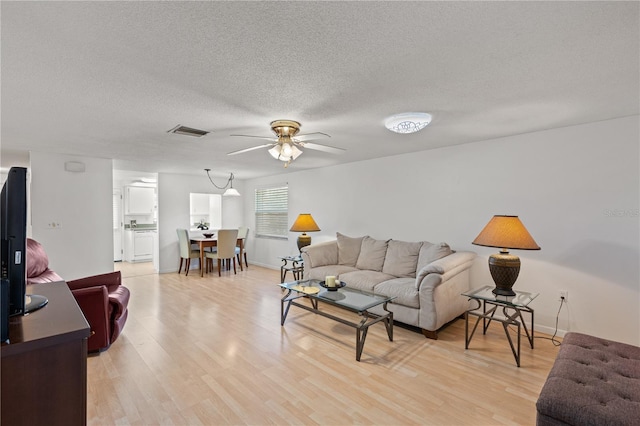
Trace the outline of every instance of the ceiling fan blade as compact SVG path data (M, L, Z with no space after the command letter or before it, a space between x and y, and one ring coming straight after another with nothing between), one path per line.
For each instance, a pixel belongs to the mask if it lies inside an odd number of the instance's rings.
M299 143L302 147L314 150L322 151L334 154L340 154L345 151L347 151L345 149L333 147L325 145L317 144L308 142Z
M267 147L273 146L275 144L271 143L267 143L269 144L265 144L244 149L228 153L226 154L230 156L232 155L235 155L251 151Z
M313 132L315 133L310 133L300 134L295 136L294 139L301 142L313 140L326 138L330 138L331 136L325 133L319 132Z
M255 138L267 140L274 142L277 142L278 139L273 137L261 136L252 135L232 134L229 136L236 137L242 137Z

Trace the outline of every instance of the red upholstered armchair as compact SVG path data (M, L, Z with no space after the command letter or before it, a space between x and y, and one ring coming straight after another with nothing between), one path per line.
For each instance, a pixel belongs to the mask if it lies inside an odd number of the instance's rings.
M121 284L121 275L119 271L68 281L67 283L91 327L93 334L88 341L88 348L89 352L106 349L116 340L124 327L128 314L128 305L130 294L129 290Z
M107 349L117 338L124 327L128 314L128 305L130 294L129 290L121 284L121 273L117 271L70 281L66 281L69 287L91 328L92 334L88 340L88 351L93 352ZM64 280L48 268L48 258L41 244L34 240L27 238L27 284L60 281Z

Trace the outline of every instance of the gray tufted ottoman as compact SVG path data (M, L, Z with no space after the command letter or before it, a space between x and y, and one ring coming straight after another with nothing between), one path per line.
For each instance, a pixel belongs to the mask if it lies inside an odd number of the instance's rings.
M554 363L537 401L537 425L640 425L640 347L616 342L578 333L567 333Z

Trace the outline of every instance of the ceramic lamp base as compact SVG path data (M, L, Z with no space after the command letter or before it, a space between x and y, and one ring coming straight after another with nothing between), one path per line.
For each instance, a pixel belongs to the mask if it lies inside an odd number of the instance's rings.
M516 295L512 288L519 274L521 263L519 257L514 255L510 255L507 251L489 256L489 266L490 272L497 287L492 292L497 295L510 296L514 296Z
M302 248L311 244L311 237L305 233L303 233L298 237L297 242L297 246L299 250L300 252Z

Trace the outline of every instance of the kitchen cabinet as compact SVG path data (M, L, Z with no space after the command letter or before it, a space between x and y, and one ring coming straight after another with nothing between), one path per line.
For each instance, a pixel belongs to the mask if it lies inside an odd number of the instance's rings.
M157 231L153 230L127 230L125 233L125 259L129 262L140 262L153 260Z
M150 215L154 213L155 207L155 188L149 187L141 187L129 186L125 188L125 215Z
M202 221L208 224L208 229L217 229L221 228L221 218L222 214L221 201L221 194L191 193L190 196L190 226L194 227Z
M191 193L191 215L197 215L208 216L210 213L210 199L209 194Z

